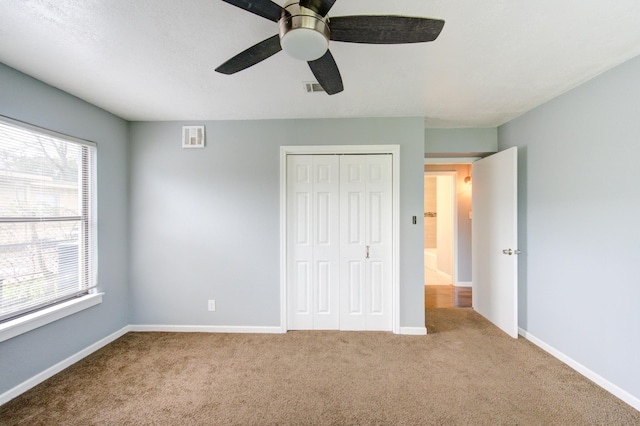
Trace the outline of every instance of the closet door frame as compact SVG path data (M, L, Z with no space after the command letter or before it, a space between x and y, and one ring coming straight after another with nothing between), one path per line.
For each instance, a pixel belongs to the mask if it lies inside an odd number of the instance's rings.
M390 154L392 158L392 299L392 332L400 335L400 308L399 304L400 298L399 284L400 280L399 265L399 238L400 224L399 220L400 206L399 200L400 188L400 145L320 145L316 146L280 146L280 311L280 327L282 332L286 332L288 328L287 319L287 238L286 234L287 226L287 155L305 155L322 154L326 155L355 154L365 155L370 154Z

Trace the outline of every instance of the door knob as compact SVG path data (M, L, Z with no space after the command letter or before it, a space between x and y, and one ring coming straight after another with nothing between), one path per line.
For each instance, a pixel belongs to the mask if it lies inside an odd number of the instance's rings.
M366 259L369 259L370 257L370 246L367 245L366 248Z
M516 250L512 250L510 247L509 249L505 249L503 250L503 254L510 255L516 255L521 253L521 251L517 249Z

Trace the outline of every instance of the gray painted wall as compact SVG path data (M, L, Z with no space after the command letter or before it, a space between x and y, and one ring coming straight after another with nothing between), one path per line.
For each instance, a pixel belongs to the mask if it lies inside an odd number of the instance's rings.
M101 304L32 331L0 343L0 394L10 389L123 327L128 324L127 275L127 130L126 122L98 108L18 72L0 63L0 114L5 116L66 134L96 142L98 146L98 212L99 288L106 293Z
M640 279L638 273L638 261L640 257L640 194L638 172L640 153L640 58L636 58L555 99L499 128L499 149L519 146L519 243L523 253L519 258L519 326L636 397L640 399L640 364L637 360L640 349L640 308Z
M401 148L400 236L401 240L401 326L424 327L423 244L423 164L424 136L423 120L419 118L390 118L384 119L271 120L259 121L214 121L191 123L131 123L131 290L132 324L280 326L279 147L283 145L316 145L399 144ZM206 149L185 150L181 148L181 128L182 124L205 124L207 143ZM216 313L207 312L206 299L216 299ZM412 215L418 216L418 224L411 225Z
M435 129L427 128L425 131L425 155L446 153L455 154L478 153L485 153L496 152L498 144L497 128L466 128L444 129Z

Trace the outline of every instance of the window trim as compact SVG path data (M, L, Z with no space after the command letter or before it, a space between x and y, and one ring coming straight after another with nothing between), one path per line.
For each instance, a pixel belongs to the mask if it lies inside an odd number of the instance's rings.
M4 341L48 324L91 307L101 303L104 293L92 293L50 306L28 314L0 323L0 342Z
M102 303L102 296L106 293L98 291L97 272L98 265L96 261L93 272L96 276L95 286L86 290L86 293L60 302L55 302L50 305L16 317L0 322L0 342L4 341L33 330ZM72 143L76 143L82 146L93 148L97 154L97 144L94 142L44 128L5 116L0 114L0 122L60 139L65 139ZM86 208L93 211L93 219L96 223L95 235L91 238L97 238L97 182L96 182ZM97 178L97 165L94 158L93 173ZM72 218L58 217L54 221L69 220ZM88 259L85 255L84 266L88 267ZM80 216L80 220L86 220L89 218ZM83 162L86 161L83 149ZM96 254L98 248L95 242ZM75 216L73 220L79 220ZM14 219L24 219L22 218L10 218Z
M70 141L82 145L93 146L91 147L97 148L97 144L95 142L88 140L69 135L65 133L51 130L41 127L22 121L11 118L0 114L0 122L11 125L21 127L28 130L45 134L52 137L68 139Z

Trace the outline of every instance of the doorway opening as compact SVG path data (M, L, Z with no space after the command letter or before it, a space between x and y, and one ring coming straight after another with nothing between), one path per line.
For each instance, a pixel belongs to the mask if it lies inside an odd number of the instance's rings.
M424 251L425 307L430 308L471 307L471 164L425 164L424 183Z

